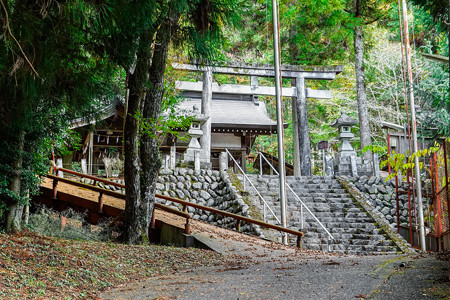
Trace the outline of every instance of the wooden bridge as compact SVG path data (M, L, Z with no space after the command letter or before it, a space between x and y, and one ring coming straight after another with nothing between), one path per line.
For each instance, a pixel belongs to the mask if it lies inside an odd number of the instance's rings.
M59 212L66 210L70 208L77 212L86 213L85 222L94 225L111 218L119 218L124 211L124 209L104 204L104 196L110 196L115 198L120 201L125 201L125 194L95 186L100 182L120 188L126 188L123 184L117 183L112 181L62 168L58 168L53 164L53 169L56 175L51 174L45 175L53 181L52 188L41 186L41 194L33 198L33 202L43 204ZM186 212L186 208L190 206L194 208L207 211L237 220L237 230L240 231L240 226L242 222L249 223L291 234L297 237L297 246L301 248L301 240L303 232L271 224L239 215L202 205L196 204L176 198L162 195L156 193L156 198L167 200L183 205L183 211L155 202L154 209L161 210L185 218L184 233L190 235L190 222L191 216ZM58 184L59 182L98 193L98 201L91 200L65 192L58 191ZM94 180L94 184L92 185L61 177L57 176L59 172L63 172L82 177ZM153 210L151 224L149 230L156 229L158 221L155 218L155 212Z

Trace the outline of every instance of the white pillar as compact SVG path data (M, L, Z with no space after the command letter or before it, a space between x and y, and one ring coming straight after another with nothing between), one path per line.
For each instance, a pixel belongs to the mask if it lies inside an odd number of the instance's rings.
M200 151L195 151L194 154L194 170L196 171L200 171L200 160L201 160L200 158L201 154L200 156Z
M56 161L56 166L59 168L63 168L63 162L62 158L58 158ZM63 178L64 176L62 171L58 171L58 176Z
M170 156L168 168L171 169L175 169L176 163L176 146L174 145L170 147Z
M203 86L201 106L201 114L208 118L202 126L203 135L200 137L201 151L201 158L203 162L210 163L211 149L211 115L212 93L212 71L211 67L207 67L203 74Z
M89 142L88 159L88 174L91 175L92 175L93 167L93 150L94 134L92 130L89 134L90 137Z
M83 174L87 174L88 171L86 159L81 159L81 166L82 172Z
M228 169L228 154L225 152L221 152L219 156L219 170L222 171L227 171Z
M374 176L379 177L380 177L380 170L379 161L379 157L378 153L373 152L373 159L372 163L373 171Z

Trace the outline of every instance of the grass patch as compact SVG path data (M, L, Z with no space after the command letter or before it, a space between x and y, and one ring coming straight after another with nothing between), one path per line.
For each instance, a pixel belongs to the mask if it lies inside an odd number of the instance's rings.
M31 214L28 226L29 229L44 236L79 240L102 241L108 241L115 235L117 235L109 225L111 221L96 225L84 224L83 220L84 220L86 216L71 209L66 210L60 213L52 210L40 204L37 208L35 213ZM61 216L65 217L67 222L63 229L61 226Z

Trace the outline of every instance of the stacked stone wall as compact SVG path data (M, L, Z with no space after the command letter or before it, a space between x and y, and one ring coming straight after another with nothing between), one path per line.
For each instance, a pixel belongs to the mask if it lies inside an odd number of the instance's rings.
M222 172L202 169L198 171L185 168L175 168L174 170L170 169L161 169L159 175L156 185L156 193L176 198L194 203L211 207L228 212L248 217L250 217L250 212L249 207L245 202L237 189L233 185L229 176L226 172ZM187 207L187 211L193 219L208 222L208 223L230 229L236 229L236 220L230 217L226 217L191 207ZM248 224L241 225L241 231L247 233L261 235L261 230L258 225ZM182 205L168 200L157 199L157 202L177 209L182 210ZM124 193L124 190L111 185L106 185L102 183L97 183L100 187ZM94 184L88 179L82 179L83 183ZM119 179L114 182L123 183Z
M348 180L358 189L373 208L384 216L389 223L391 227L396 228L397 222L395 180L390 178L387 182L385 178L372 176L371 177L365 176L361 176L359 177L349 177ZM403 226L409 226L409 214L408 193L407 195L408 188L407 183L400 181L398 191L400 219L400 224ZM411 203L412 217L414 221L414 204L411 196ZM423 201L425 208L426 202L426 198Z

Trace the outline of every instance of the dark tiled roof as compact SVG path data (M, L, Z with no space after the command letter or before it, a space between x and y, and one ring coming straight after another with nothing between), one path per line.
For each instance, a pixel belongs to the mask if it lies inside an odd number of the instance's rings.
M213 94L213 98L211 106L211 116L212 128L228 128L251 129L259 129L268 130L272 132L276 131L277 123L268 116L265 103L260 101L253 101L252 96L229 95ZM180 109L187 110L192 110L193 106L201 107L201 94L193 92L187 93L186 92L182 94L187 99L178 106Z

